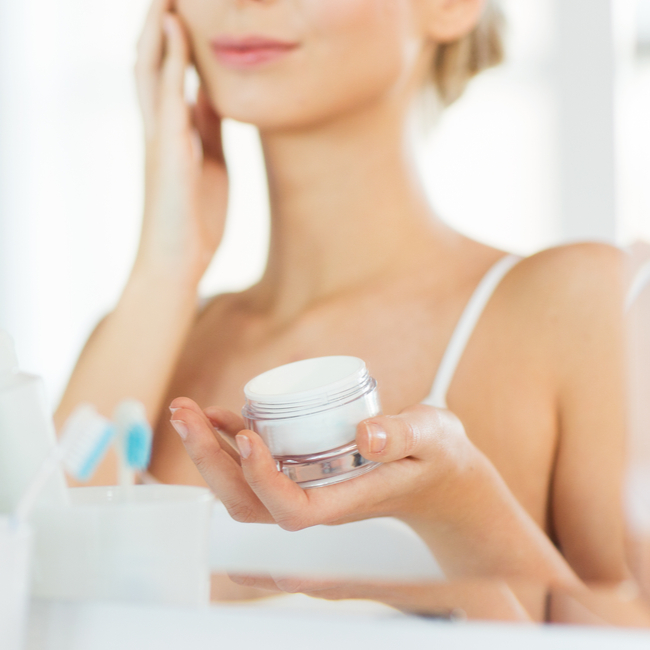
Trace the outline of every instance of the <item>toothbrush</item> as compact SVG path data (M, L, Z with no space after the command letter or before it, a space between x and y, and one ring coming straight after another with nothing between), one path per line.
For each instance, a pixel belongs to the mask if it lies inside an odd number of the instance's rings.
M19 502L14 513L15 519L23 521L27 520L35 507L38 497L52 475L61 464L72 477L80 481L86 481L90 479L104 456L115 436L116 430L109 420L103 417L90 404L83 404L76 409L65 423L59 441L43 462L38 472Z
M117 436L116 440L119 462L119 484L123 487L127 488L136 484L136 472L144 472L150 463L153 435L151 427L147 419L144 405L136 400L123 400L116 408L112 416L117 428Z

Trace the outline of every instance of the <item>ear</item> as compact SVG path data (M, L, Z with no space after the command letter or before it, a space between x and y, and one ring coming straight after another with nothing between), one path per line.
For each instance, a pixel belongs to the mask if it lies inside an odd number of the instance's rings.
M438 43L448 43L453 42L469 34L476 26L480 20L487 0L423 0L425 5L426 34L434 41Z

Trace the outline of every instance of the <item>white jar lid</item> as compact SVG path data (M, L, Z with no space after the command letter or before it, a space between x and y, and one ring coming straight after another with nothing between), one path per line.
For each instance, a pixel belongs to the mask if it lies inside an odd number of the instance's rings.
M243 389L248 400L269 404L293 403L312 400L321 396L335 395L358 385L367 374L365 362L359 358L348 356L330 356L303 360L281 366L266 372L254 378Z

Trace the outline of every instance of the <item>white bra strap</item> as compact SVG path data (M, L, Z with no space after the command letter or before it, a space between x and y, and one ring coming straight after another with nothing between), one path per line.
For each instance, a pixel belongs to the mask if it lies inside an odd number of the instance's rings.
M642 266L637 273L629 289L626 300L626 311L628 311L634 304L644 290L650 283L650 260Z
M447 408L447 394L459 363L471 336L487 304L502 280L507 274L522 258L514 255L507 255L500 259L485 275L473 293L460 318L439 366L431 394L422 402L438 408Z

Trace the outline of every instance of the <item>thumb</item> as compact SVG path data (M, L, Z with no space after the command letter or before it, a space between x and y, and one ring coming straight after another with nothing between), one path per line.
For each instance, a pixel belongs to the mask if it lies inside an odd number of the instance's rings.
M385 463L408 458L427 460L438 456L442 453L451 453L459 443L465 443L467 439L464 429L459 419L449 411L435 408L423 404L419 404L408 408L394 416L380 416L367 419L358 425L356 441L362 456L373 461Z

